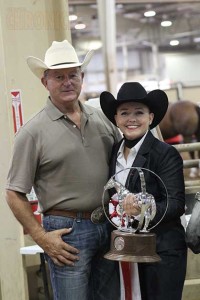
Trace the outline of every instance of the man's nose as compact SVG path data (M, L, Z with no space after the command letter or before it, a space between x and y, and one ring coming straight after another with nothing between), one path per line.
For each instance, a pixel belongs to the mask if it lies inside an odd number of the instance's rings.
M71 85L71 78L70 77L66 75L63 79L63 84L69 85L70 83Z

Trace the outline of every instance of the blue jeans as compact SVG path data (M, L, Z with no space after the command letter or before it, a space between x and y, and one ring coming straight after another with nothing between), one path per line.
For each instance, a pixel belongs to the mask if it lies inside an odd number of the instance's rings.
M46 258L49 266L52 287L55 300L116 300L120 299L120 286L119 279L118 262L108 260L102 257L109 250L110 244L110 234L113 228L111 224L107 221L101 224L94 224L89 220L81 219L77 220L72 218L56 216L44 216L43 223L44 228L48 231L71 227L72 229L71 233L63 236L63 241L79 249L79 261L75 262L75 266L66 266L62 267L55 265L51 259L46 254Z

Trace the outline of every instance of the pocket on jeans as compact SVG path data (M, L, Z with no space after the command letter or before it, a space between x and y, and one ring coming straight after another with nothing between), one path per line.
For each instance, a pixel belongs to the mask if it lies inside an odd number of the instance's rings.
M69 228L73 228L73 227L75 220L76 219L66 217L58 216L45 216L43 219L43 226L47 231L60 230L58 229Z

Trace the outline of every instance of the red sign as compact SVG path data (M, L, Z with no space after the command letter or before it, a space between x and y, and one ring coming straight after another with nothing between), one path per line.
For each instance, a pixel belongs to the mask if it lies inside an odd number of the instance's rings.
M21 95L21 91L19 90L13 90L12 92L11 90L12 104L13 119L14 125L14 129L15 133L17 132L19 128L23 125L23 117L22 110Z

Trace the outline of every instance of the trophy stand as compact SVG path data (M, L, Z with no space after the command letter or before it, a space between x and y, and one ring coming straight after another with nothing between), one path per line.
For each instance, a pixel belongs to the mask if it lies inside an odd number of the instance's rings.
M149 231L160 223L166 213L168 205L168 196L166 188L160 177L153 172L147 169L134 167L126 169L136 169L139 173L141 184L141 192L134 195L141 207L141 211L135 227L133 225L134 217L126 215L123 209L123 202L125 197L132 193L119 182L115 180L116 173L107 183L104 188L103 199L102 201L105 215L108 219L117 229L112 232L111 239L110 251L103 256L106 258L112 260L128 262L136 262L140 263L157 262L161 260L156 251L156 234ZM149 229L149 223L155 217L156 211L156 204L153 195L147 193L144 174L143 170L149 171L159 178L164 186L166 193L166 209L160 221L153 227ZM115 198L113 201L115 208L112 215L118 216L116 223L113 223L105 210L104 197L105 191L114 187L116 191ZM123 170L119 172L125 171Z

